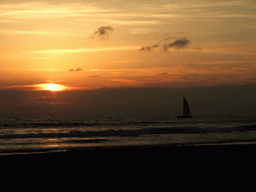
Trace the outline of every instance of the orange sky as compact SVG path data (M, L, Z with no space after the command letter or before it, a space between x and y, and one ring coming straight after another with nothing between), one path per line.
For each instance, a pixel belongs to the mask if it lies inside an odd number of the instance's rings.
M98 90L104 88L123 88L127 87L140 88L150 87L179 88L184 87L240 85L256 84L256 35L256 4L254 0L213 1L209 0L182 1L174 0L152 0L148 1L142 0L119 1L115 0L103 1L78 1L56 0L47 1L9 0L2 0L0 6L0 90L45 90L37 85L50 83L65 87L67 91L82 90Z

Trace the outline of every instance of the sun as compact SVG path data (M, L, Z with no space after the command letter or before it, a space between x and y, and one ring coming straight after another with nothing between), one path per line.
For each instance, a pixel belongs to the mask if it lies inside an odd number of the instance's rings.
M61 91L65 89L66 89L66 87L62 85L58 84L48 83L50 84L41 84L37 85L39 86L41 90L46 90L54 92L55 91Z
M46 84L46 88L51 91L57 91L59 86L60 85L54 84Z

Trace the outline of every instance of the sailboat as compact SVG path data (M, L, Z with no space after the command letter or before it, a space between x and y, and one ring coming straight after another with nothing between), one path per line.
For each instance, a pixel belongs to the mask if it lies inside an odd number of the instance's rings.
M179 116L176 117L179 118L193 118L193 116L191 114L189 106L187 101L183 96L183 115Z

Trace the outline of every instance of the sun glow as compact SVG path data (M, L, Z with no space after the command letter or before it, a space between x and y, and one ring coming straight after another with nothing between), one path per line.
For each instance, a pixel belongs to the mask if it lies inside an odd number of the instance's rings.
M61 91L65 89L66 89L66 87L62 85L57 84L53 84L51 83L49 84L40 84L39 86L41 89L42 90L57 91Z

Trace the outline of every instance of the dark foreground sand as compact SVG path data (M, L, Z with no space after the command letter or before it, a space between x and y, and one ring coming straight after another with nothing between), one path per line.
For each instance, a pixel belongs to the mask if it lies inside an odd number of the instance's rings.
M132 188L136 189L187 188L255 188L256 184L256 178L255 145L229 145L227 146L157 146L137 147L107 148L97 148L89 150L75 150L66 152L62 152L38 154L16 155L0 156L0 188L16 188L20 189L25 188L93 188L114 189L123 188L128 189Z

